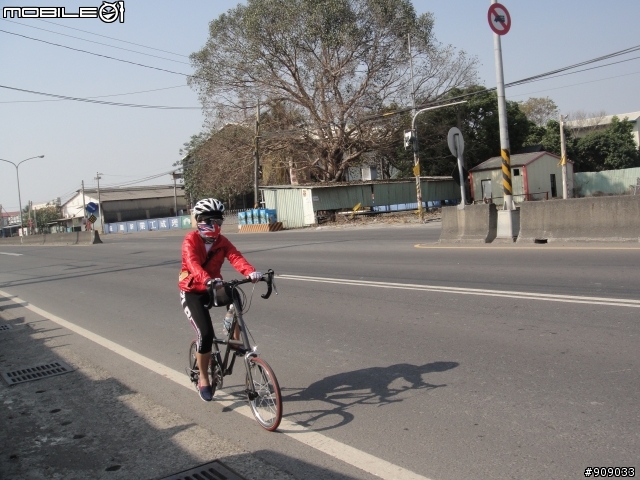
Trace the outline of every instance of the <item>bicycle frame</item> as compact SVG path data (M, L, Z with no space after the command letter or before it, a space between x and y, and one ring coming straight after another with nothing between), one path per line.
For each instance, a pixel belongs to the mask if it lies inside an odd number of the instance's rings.
M249 388L246 392L251 400L257 396L251 371L250 364L250 358L258 356L256 347L251 347L248 336L248 332L242 314L242 308L239 295L236 295L236 289L242 284L250 282L246 280L241 281L232 281L227 283L230 287L235 312L233 320L226 339L218 338L214 337L212 356L220 367L222 373L222 377L232 374L236 356L243 355L246 373L249 379ZM269 270L266 274L267 280L261 280L267 282L268 289L266 294L260 296L265 299L269 298L274 285L273 278L273 270ZM207 306L209 308L214 305L217 305L217 297L215 289L211 285L209 292L211 300ZM240 335L240 339L236 340L232 339L237 325ZM218 345L226 345L223 361ZM242 348L242 350L234 349L233 346ZM231 353L231 361L228 360Z

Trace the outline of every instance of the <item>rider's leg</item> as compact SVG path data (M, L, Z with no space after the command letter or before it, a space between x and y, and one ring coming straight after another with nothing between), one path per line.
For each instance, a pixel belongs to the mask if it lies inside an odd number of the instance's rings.
M180 291L182 306L187 317L196 332L197 338L196 340L197 348L196 356L198 368L200 372L200 386L210 386L208 371L214 337L213 328L209 311L205 306L208 302L208 293L200 294Z
M210 384L208 372L209 364L212 354L210 350L208 353L196 353L197 362L200 375L200 380L199 382L200 386L209 386Z

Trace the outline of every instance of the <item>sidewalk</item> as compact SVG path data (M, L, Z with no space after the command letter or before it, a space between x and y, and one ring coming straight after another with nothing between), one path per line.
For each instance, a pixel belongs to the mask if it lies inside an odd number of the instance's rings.
M4 408L4 415L0 416L0 479L92 479L97 478L120 479L161 479L215 460L238 474L234 478L288 480L293 478L199 425L191 423L145 396L129 389L103 369L78 356L67 342L72 333L0 296L0 372L14 371L20 368L63 361L73 368L71 372L8 386L5 380L0 380L0 402Z

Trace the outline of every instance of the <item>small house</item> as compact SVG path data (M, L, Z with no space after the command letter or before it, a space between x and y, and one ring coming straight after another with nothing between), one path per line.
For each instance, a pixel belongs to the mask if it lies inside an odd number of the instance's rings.
M516 204L524 201L545 200L563 196L562 181L562 170L560 157L552 153L542 151L511 155L511 174L513 199ZM504 195L503 184L502 157L496 156L470 169L470 176L471 194L474 202L490 202L502 204ZM567 171L568 197L572 196L574 177L573 161L567 160Z

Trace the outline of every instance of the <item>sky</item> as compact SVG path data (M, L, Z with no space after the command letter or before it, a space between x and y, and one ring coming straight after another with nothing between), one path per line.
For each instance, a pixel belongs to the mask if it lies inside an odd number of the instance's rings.
M201 131L204 120L195 92L186 85L186 75L193 73L187 56L203 47L208 35L208 22L237 5L237 1L211 0L125 0L125 21L106 24L97 19L0 20L0 63L0 86L81 98L115 95L97 100L136 104L190 107L182 110L141 109L58 100L0 87L0 158L16 163L33 156L46 155L23 163L19 168L22 205L43 203L62 196L63 202L84 183L86 188L96 188L96 172L102 173L101 187L126 183L161 174L145 184L170 184L168 173L180 158L179 150L188 139ZM512 30L502 38L505 82L511 82L640 44L637 27L640 10L639 0L618 0L607 5L615 10L606 13L602 3L591 0L503 0L512 17ZM639 111L640 53L618 58L627 62L507 89L506 99L520 101L532 97L551 97L564 114L579 110L615 114ZM478 58L480 83L490 88L496 85L493 38L487 19L490 0L460 0L440 1L414 0L417 13L433 12L436 38ZM6 211L18 210L18 193L15 167L0 161L0 203ZM79 7L98 6L102 0L38 0L26 2L0 0L0 6L57 6L76 13ZM146 68L52 45L4 32L17 34L157 68ZM121 47L116 49L80 39Z

